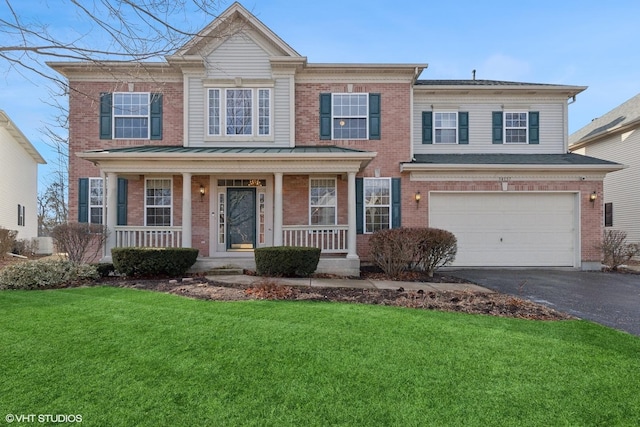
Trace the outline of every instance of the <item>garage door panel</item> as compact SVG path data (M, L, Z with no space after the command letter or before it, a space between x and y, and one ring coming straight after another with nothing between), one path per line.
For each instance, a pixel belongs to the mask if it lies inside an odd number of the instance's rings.
M453 232L458 240L458 252L454 265L459 266L573 266L575 261L576 231L575 194L569 193L430 193L430 214L429 223L431 227L442 228Z

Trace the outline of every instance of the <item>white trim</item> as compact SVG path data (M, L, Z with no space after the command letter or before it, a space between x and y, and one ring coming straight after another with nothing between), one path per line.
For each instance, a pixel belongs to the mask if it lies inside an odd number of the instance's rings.
M529 111L519 110L506 110L502 112L503 126L503 143L510 145L524 145L529 144L530 133L529 128ZM507 121L506 114L525 114L526 120L525 127L517 126L507 127ZM521 130L524 129L526 133L525 141L521 142L511 142L507 141L507 130Z
M458 111L451 111L441 110L435 111L432 112L433 116L432 122L433 126L432 132L433 132L432 138L433 144L444 145L457 145L459 142L459 116ZM436 127L436 114L455 114L455 127L444 126ZM455 130L455 142L437 142L436 131L438 130Z
M88 177L88 199L87 197L88 215L87 222L94 224L103 224L104 220L105 206L104 201L106 193L105 188L105 180L100 177ZM100 180L100 186L102 191L101 204L91 204L91 196L92 182L96 182ZM99 223L92 222L92 218L91 211L92 208L99 208L103 210L101 214Z
M220 85L217 87L206 87L205 92L205 137L209 140L213 140L217 141L222 139L232 141L242 138L248 138L264 140L272 140L274 133L273 129L275 108L274 103L273 89L269 87L250 87L246 85L240 86L226 86ZM227 116L227 95L229 90L244 90L251 91L251 134L228 134L226 122ZM269 104L268 111L269 113L268 134L260 134L259 118L259 111L260 91L267 91ZM210 133L210 124L211 120L210 109L210 95L211 91L217 91L219 104L218 109L218 133Z
M370 107L369 105L370 97L368 92L344 93L341 92L337 93L331 93L331 140L369 140L369 135ZM335 134L336 129L334 125L335 119L339 118L350 119L365 119L365 137L361 138L337 138ZM338 96L345 96L352 98L364 96L366 99L366 110L365 114L334 114L336 106L335 98Z

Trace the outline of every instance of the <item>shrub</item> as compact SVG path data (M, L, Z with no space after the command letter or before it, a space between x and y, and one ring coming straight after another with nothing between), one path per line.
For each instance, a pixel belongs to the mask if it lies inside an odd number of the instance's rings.
M606 230L604 233L602 245L598 248L603 251L603 264L609 269L614 271L618 269L618 267L628 262L633 257L640 254L640 245L626 242L627 233L619 230Z
M33 255L37 252L38 248L38 240L34 238L32 239L24 239L16 240L12 249L12 253L25 256Z
M66 253L69 261L77 263L95 260L98 256L108 236L108 232L107 227L99 224L81 223L67 223L56 226L52 231L51 236L57 249L62 252Z
M306 247L281 246L279 247L268 247L255 249L254 253L257 273L260 275L273 276L281 276L290 277L294 276L305 277L311 275L317 268L321 252L320 248Z
M68 261L27 261L7 266L0 273L0 289L39 289L54 288L73 285L88 280L94 280L100 277L95 267L87 264L79 264Z
M92 263L94 264L90 264L95 267L100 277L108 277L110 274L115 272L115 268L113 264L111 263Z
M457 240L451 232L433 228L401 228L382 230L374 233L369 240L370 256L373 262L392 278L398 278L404 270L424 270L430 278L438 268L449 264L455 259L457 251Z
M184 275L191 266L196 262L198 254L198 249L190 248L149 248L131 247L129 248L115 248L111 250L112 256L113 264L117 272L129 276L177 276Z
M16 241L17 231L11 230L6 229L0 226L0 259L4 258L7 253L11 252L14 246Z

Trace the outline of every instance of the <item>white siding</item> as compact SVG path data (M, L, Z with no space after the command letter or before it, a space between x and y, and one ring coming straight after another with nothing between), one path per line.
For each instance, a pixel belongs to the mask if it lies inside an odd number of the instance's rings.
M5 228L18 231L18 239L29 239L37 237L37 164L31 156L4 128L0 127L0 226ZM18 226L18 204L25 206L25 226Z
M289 146L292 139L291 130L291 113L292 106L291 80L294 76L283 76L274 78L269 60L271 55L246 35L239 34L231 37L219 45L207 58L207 72L200 76L188 76L187 81L187 94L186 109L188 142L188 146ZM227 81L233 81L237 77L241 78L240 88L243 80L260 79L270 83L264 86L272 88L272 130L272 135L266 137L254 135L246 138L228 137L223 136L215 137L208 137L207 87L205 87L205 79L215 79ZM257 88L260 84L252 83L250 87Z
M640 181L640 128L632 131L616 135L585 147L584 154L594 157L616 162L628 166L625 169L607 174L604 180L604 203L612 202L613 206L613 226L605 228L626 231L628 242L640 243L640 185L637 185Z
M188 82L187 104L188 130L188 141L187 145L201 144L204 140L207 123L205 119L206 109L206 90L203 85L201 78L189 77Z
M211 78L226 79L239 77L246 78L271 78L271 71L269 59L270 55L259 46L248 36L241 34L236 34L226 40L207 57L207 76Z
M291 104L291 99L290 78L277 78L274 93L274 114L273 123L275 135L275 144L288 144L292 138L290 124L290 112L293 107Z
M550 98L502 97L447 95L426 95L417 93L414 97L413 140L414 153L419 154L452 153L476 153L561 154L566 152L565 142L566 138L564 122L565 118L566 100L562 98ZM536 111L540 113L539 119L540 143L527 145L519 144L492 144L492 111ZM422 144L422 111L456 111L469 113L469 144L460 145L446 144Z

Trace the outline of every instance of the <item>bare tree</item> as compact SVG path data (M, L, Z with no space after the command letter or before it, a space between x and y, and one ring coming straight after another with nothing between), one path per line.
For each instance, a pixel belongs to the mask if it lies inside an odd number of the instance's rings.
M67 220L68 152L68 109L61 99L65 99L71 89L66 80L60 77L46 65L46 61L84 61L97 68L105 69L114 61L136 62L158 59L174 52L197 34L200 29L215 17L224 1L214 0L44 0L39 8L34 9L31 3L20 0L0 0L0 72L16 73L35 84L44 81L49 88L49 96L41 100L51 106L56 115L40 130L48 144L56 153L54 173L45 178L46 188L38 197L40 231L48 235L55 225L63 223ZM62 16L70 17L72 21L61 30Z

